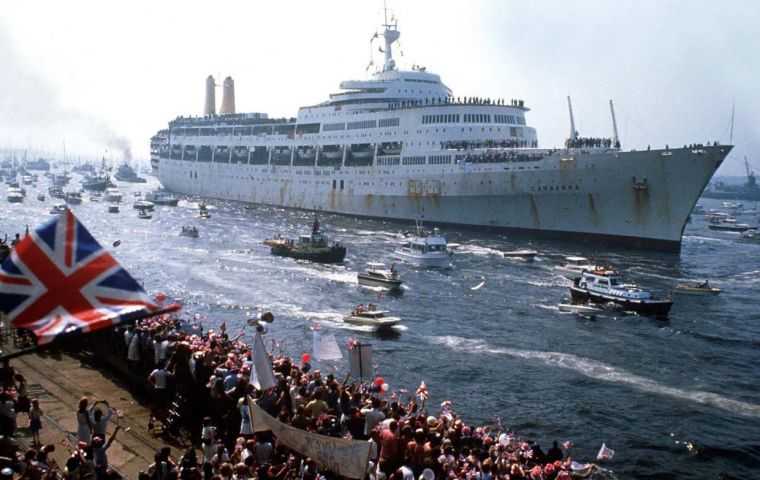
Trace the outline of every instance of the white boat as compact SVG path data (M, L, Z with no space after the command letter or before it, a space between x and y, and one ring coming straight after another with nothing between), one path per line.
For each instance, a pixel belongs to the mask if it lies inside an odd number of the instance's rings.
M553 270L569 279L574 279L580 277L584 271L594 271L597 267L594 262L585 257L577 256L567 256L563 261L554 266Z
M372 327L376 330L388 329L400 323L401 319L399 317L391 316L387 316L388 312L389 311L361 309L357 308L344 318L344 322L354 325L364 326L368 326Z
M579 315L584 316L593 317L598 314L603 312L601 309L590 305L584 304L580 304L564 303L558 305L558 310L563 313L567 313Z
M505 258L518 259L530 262L534 261L535 257L538 253L538 251L526 249L521 250L501 252Z
M600 269L592 271L584 271L581 277L574 280L574 285L570 288L573 301L579 303L591 302L598 304L606 304L612 301L626 310L633 311L641 315L666 316L673 304L672 299L658 299L648 290L639 287L634 284L626 284L620 275L611 270Z
M755 230L748 230L746 231L741 233L741 238L742 240L753 241L760 241L760 234Z
M50 211L50 214L61 214L66 212L67 208L65 204L56 204L55 206L54 204Z
M436 227L432 233L424 233L419 225L418 227L417 234L408 241L401 245L393 254L394 258L412 265L428 268L434 268L445 269L451 267L451 253L448 249L446 239L442 236Z
M708 224L708 228L713 230L735 232L745 232L751 230L756 230L758 228L746 223L738 223L735 219L727 218L717 222L712 222Z
M113 204L108 207L108 213L118 213L120 212L120 208L118 204Z
M675 293L688 295L709 296L716 296L722 292L721 288L712 287L707 280L706 282L699 283L679 284L674 288Z
M144 200L138 200L133 204L133 208L142 211L150 211L154 210L154 206L156 205L152 202Z
M743 203L733 202L723 202L722 205L724 208L731 209L739 209L743 207Z
M20 188L12 187L8 189L6 198L8 202L13 203L22 203L24 199L24 195Z
M114 188L107 188L103 196L104 200L110 202L115 203L119 203L122 201L123 197L122 193L118 189Z
M151 219L152 217L152 215L146 212L148 211L144 210L139 210L138 213L138 218L143 219Z
M400 288L403 281L393 265L389 268L386 268L385 264L378 262L368 262L366 271L357 273L357 277L359 285L374 287L382 287L390 289Z

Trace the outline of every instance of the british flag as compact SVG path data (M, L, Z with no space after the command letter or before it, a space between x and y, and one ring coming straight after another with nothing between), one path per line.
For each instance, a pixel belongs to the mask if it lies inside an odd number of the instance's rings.
M16 327L30 330L36 337L38 345L49 343L61 334L93 331L177 309L177 305L161 310L142 288L96 240L71 211L67 210L29 234L13 250L11 254L0 266L0 309Z

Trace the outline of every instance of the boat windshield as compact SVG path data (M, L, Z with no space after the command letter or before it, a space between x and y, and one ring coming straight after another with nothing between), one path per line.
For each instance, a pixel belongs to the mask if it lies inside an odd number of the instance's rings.
M615 286L620 285L620 279L617 277L611 277L610 280L610 284L611 286Z
M428 251L433 252L439 252L447 250L445 245L436 244L432 244L434 245L428 245Z

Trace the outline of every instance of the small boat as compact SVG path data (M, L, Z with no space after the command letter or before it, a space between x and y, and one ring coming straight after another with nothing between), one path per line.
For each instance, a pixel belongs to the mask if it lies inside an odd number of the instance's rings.
M451 259L452 253L448 248L446 239L440 233L439 229L435 228L432 232L424 232L421 225L418 222L416 234L392 253L395 259L420 267L444 269L451 268Z
M78 192L68 192L65 196L65 200L67 204L72 205L80 205L82 202L82 197L80 193Z
M717 222L713 222L708 225L708 228L713 230L735 232L745 232L749 230L756 230L758 228L746 223L737 223L735 219L724 219Z
M366 271L357 273L358 284L363 286L376 287L382 287L390 289L396 289L401 287L403 281L395 268L395 264L391 264L390 268L386 268L384 263L376 262L368 262Z
M593 260L590 262L588 258L579 256L567 256L564 260L553 267L553 270L563 276L572 280L581 276L583 272L595 270L597 266Z
M44 194L43 193L39 193L41 194L38 194L36 198L37 198L38 201L45 201L46 198Z
M24 199L24 195L19 187L12 187L8 189L6 198L8 202L13 203L22 203Z
M704 207L700 204L696 204L693 209L692 212L694 214L703 214L706 212L705 211Z
M743 207L743 203L733 202L723 202L722 205L724 208L731 209L739 209Z
M51 186L48 190L49 195L54 198L65 199L66 194L64 192L61 186Z
M97 192L93 192L95 193L90 194L90 201L95 202L97 202L101 200L103 195Z
M179 236L181 236L193 238L198 238L199 234L198 229L194 226L183 226Z
M558 310L563 313L567 313L579 315L592 318L598 314L602 313L602 309L586 304L563 303L558 305Z
M65 204L56 204L55 206L54 204L50 211L50 214L61 214L66 212L67 208Z
M315 218L312 228L311 234L300 235L297 240L285 239L280 236L265 240L264 244L270 247L270 252L274 255L289 257L302 260L307 260L320 263L338 263L343 262L346 254L346 248L336 242L330 244L328 236L323 233L320 229L320 224L317 218Z
M534 250L525 249L521 250L502 252L502 253L505 258L518 259L530 262L534 261L535 257L538 253L538 252Z
M95 191L102 192L107 189L110 182L107 176L101 175L88 175L82 182L82 188L89 191Z
M133 204L133 208L138 210L145 211L153 211L155 206L152 202L144 200L138 200Z
M145 195L145 199L152 202L157 205L166 206L178 206L179 199L170 194L158 192L153 192Z
M614 303L626 310L632 311L643 315L666 316L672 306L672 299L656 299L651 292L632 284L624 283L622 277L612 270L598 269L596 270L583 272L581 277L574 280L574 284L570 288L573 301L580 303L590 302L600 304Z
M201 202L198 207L199 209L199 214L200 218L202 218L207 219L211 217L211 215L205 203Z
M120 212L120 208L118 204L113 204L108 206L108 213L118 213Z
M716 296L722 292L721 288L712 287L707 280L700 283L679 284L674 288L676 293L689 295L710 296Z
M751 241L760 241L760 234L755 230L747 230L749 231L742 232L740 236L742 240Z
M402 320L398 317L392 316L387 316L388 311L378 310L371 304L365 309L361 304L342 320L346 323L354 325L373 327L376 330L384 330L389 329L395 325L399 324Z
M145 219L151 219L152 217L151 213L150 215L146 210L142 210L142 209L138 211L138 218Z
M103 196L104 200L110 202L115 203L119 203L122 201L123 197L122 193L118 189L114 188L107 188Z

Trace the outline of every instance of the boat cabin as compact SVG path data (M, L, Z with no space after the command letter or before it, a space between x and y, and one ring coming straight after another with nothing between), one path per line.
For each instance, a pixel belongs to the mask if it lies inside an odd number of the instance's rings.
M609 295L621 298L643 300L652 298L652 294L648 291L639 288L632 284L625 284L622 277L612 270L601 270L588 271L584 272L579 280L579 286L586 289L591 292Z

